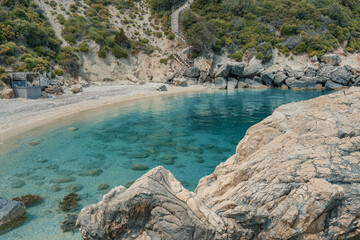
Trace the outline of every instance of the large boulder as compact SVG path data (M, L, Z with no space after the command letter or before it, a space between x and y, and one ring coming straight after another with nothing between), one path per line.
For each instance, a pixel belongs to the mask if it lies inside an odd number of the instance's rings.
M196 67L189 67L191 68L187 68L184 73L183 76L190 78L198 78L200 75L200 70Z
M261 239L265 240L280 239L360 239L360 225L359 221L360 203L360 173L359 169L360 155L360 89L356 87L307 101L287 104L276 109L272 115L248 129L244 138L239 142L235 154L226 161L218 165L213 173L200 180L195 192L190 192L182 187L172 174L161 167L154 168L136 181L130 188L116 187L103 197L101 202L85 207L78 216L77 224L84 239L197 239Z
M334 66L339 66L342 60L341 59L337 54L326 54L321 57L321 61L327 64Z
M267 88L267 86L260 83L260 82L250 79L245 79L245 83L247 84L246 86L247 88L256 89L263 89Z
M350 85L351 81L353 78L353 76L350 70L347 66L329 66L325 65L327 66L321 66L318 71L318 77L323 79L330 80L333 82L346 86Z
M228 90L232 90L236 88L237 88L238 82L238 80L233 78L229 78L227 82L227 88Z
M330 90L339 90L344 88L344 86L337 83L333 82L330 80L328 80L325 85L325 89Z
M217 78L215 78L215 88L218 89L226 89L227 87L227 82L225 78L219 77Z
M274 75L275 74L271 72L264 70L266 71L261 72L261 77L263 82L268 86L272 85L273 82L275 77Z
M284 84L286 79L287 79L287 75L282 71L277 71L279 72L275 73L274 78L274 84L278 86L280 86Z
M223 64L219 67L218 68L215 72L215 78L227 78L229 75L231 69L231 65L230 65L226 63Z
M242 77L244 72L245 66L243 63L237 62L231 62L230 64L229 62L230 70L230 75L239 76L237 77Z
M22 222L23 217L26 213L26 209L24 203L16 201L12 201L5 199L0 199L0 229L10 225L17 225L16 222Z
M261 60L257 59L254 56L250 61L248 66L244 68L243 77L251 78L255 76L259 73L264 70L264 67Z
M314 77L318 74L317 73L318 68L316 67L308 66L305 70L305 76L308 77Z
M353 85L353 86L360 87L360 76L358 77L357 77Z
M287 78L285 82L288 87L292 89L300 89L307 90L316 89L317 84L316 79L317 78L311 77L306 77L304 76L299 79L293 78Z

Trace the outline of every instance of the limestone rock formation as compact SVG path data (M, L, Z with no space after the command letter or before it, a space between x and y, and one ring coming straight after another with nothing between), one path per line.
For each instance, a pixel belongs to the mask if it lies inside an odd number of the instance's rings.
M148 172L127 189L121 186L113 189L103 197L101 202L84 208L78 216L77 224L84 239L270 239L360 239L360 229L360 88L353 87L333 94L306 101L284 105L275 110L272 115L250 128L237 146L236 153L225 162L221 163L212 174L201 179L195 191L191 192L183 188L170 172L160 166Z

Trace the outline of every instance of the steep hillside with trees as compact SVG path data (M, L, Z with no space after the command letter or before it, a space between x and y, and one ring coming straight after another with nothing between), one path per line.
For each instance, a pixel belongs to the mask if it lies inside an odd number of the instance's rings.
M276 47L285 55L307 53L310 57L315 55L320 56L342 46L347 51L352 53L360 49L360 1L356 0L195 0L190 11L184 12L182 16L182 26L187 38L188 43L194 47L194 53L198 54L207 49L211 48L218 53L226 53L235 59L240 60L247 49L256 49L256 58L266 60L271 59L272 49Z

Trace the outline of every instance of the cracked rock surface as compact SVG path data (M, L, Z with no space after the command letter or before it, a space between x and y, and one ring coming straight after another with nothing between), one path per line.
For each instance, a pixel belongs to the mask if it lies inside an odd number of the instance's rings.
M237 146L236 153L225 162L221 163L212 174L201 179L195 191L191 192L183 188L170 172L160 166L153 169L140 178L128 189L121 186L113 189L103 197L101 202L84 208L79 215L77 223L84 239L315 239L360 239L360 88L353 88L348 89L307 101L283 105L274 111L272 115L250 128Z

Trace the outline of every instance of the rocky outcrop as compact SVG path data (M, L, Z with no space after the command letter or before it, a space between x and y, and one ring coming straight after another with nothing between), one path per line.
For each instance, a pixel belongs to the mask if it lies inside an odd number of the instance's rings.
M13 201L5 199L0 199L0 230L1 230L10 226L16 226L17 222L22 223L22 219L26 212L26 209L24 203L16 201Z
M194 193L184 189L171 173L160 166L148 172L127 189L121 186L113 189L99 203L84 208L78 216L77 224L84 239L356 239L360 238L360 169L360 88L352 88L337 93L302 102L284 105L275 110L271 116L250 128L237 146L236 153L225 162L221 163L212 174L201 179Z
M321 57L321 61L326 63L327 64L334 66L339 66L342 60L341 59L338 55L334 54L326 54Z

